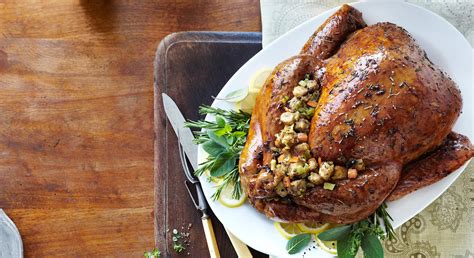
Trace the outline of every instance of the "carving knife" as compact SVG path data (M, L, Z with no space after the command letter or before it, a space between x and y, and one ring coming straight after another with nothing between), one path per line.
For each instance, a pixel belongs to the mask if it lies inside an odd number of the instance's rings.
M198 147L193 142L194 136L191 129L184 127L185 119L176 104L167 94L163 93L162 96L165 113L172 126L174 131L178 138L188 159L194 170L198 169L197 154ZM236 252L239 257L252 257L252 256L247 246L228 231L226 231ZM207 239L209 248L215 243L215 238L210 221L209 216L208 218L204 212L203 217L203 223L206 235L206 239L210 233L212 239ZM194 204L202 211L201 207L208 207L205 199L200 200L199 193L203 189L195 189L198 193L198 201ZM195 186L201 188L199 184ZM217 244L215 244L215 247L217 251ZM194 202L194 198L191 195L191 197ZM210 232L206 232L207 228Z

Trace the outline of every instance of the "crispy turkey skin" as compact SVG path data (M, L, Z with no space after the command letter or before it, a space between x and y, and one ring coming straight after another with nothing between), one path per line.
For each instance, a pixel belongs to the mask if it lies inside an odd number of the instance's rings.
M385 199L393 200L419 188L434 183L456 169L473 156L473 149L467 137L450 132L460 113L462 106L460 91L452 80L431 62L407 31L391 23L382 23L366 26L360 12L345 4L323 24L311 37L302 49L300 54L280 63L266 81L258 97L252 115L247 142L240 158L239 167L242 182L253 206L271 218L295 222L313 221L337 223L350 223L364 219L375 211ZM274 173L270 168L274 153L276 136L284 126L280 121L280 116L285 112L284 99L293 97L293 91L298 82L309 74L319 83L319 97L311 121L308 140L311 156L345 165L350 159L363 159L367 167L353 179L336 180L334 190L328 190L319 185L309 188L303 194L282 197L276 194L274 182Z

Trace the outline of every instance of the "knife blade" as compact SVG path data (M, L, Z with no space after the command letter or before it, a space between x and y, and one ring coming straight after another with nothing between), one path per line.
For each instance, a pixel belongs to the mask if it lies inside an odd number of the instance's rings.
M166 94L162 92L163 103L165 112L167 117L171 124L174 131L177 136L179 135L180 141L187 156L194 170L198 169L197 155L197 151L198 147L193 142L194 137L192 131L188 128L185 127L185 119L175 102Z

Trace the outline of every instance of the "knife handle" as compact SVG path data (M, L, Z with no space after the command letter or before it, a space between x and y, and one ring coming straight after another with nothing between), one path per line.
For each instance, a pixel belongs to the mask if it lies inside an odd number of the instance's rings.
M231 232L226 229L226 232L233 246L236 253L239 258L251 258L253 257L247 245L244 244L241 240L234 236Z
M203 216L202 219L203 227L205 234L206 239L210 255L211 258L220 258L220 254L218 248L217 242L215 236L211 220L208 216Z

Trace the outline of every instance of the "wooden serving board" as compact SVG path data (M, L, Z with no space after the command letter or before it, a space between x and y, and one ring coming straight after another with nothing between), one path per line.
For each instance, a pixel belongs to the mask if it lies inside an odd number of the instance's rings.
M194 120L200 118L198 114L198 106L202 104L211 104L213 99L232 75L248 60L261 49L261 33L193 32L182 32L167 36L160 44L156 53L155 64L154 104L155 124L155 240L164 257L186 256L189 252L190 257L208 257L209 255L200 218L201 214L196 210L190 199L184 186L185 177L182 170L178 153L177 138L163 111L161 93L166 93L175 101L186 118ZM221 257L237 257L221 223L212 215L213 224ZM190 245L183 253L177 254L173 249L172 232L175 228L181 231L189 232ZM254 257L269 257L253 250ZM193 225L188 231L189 223Z

